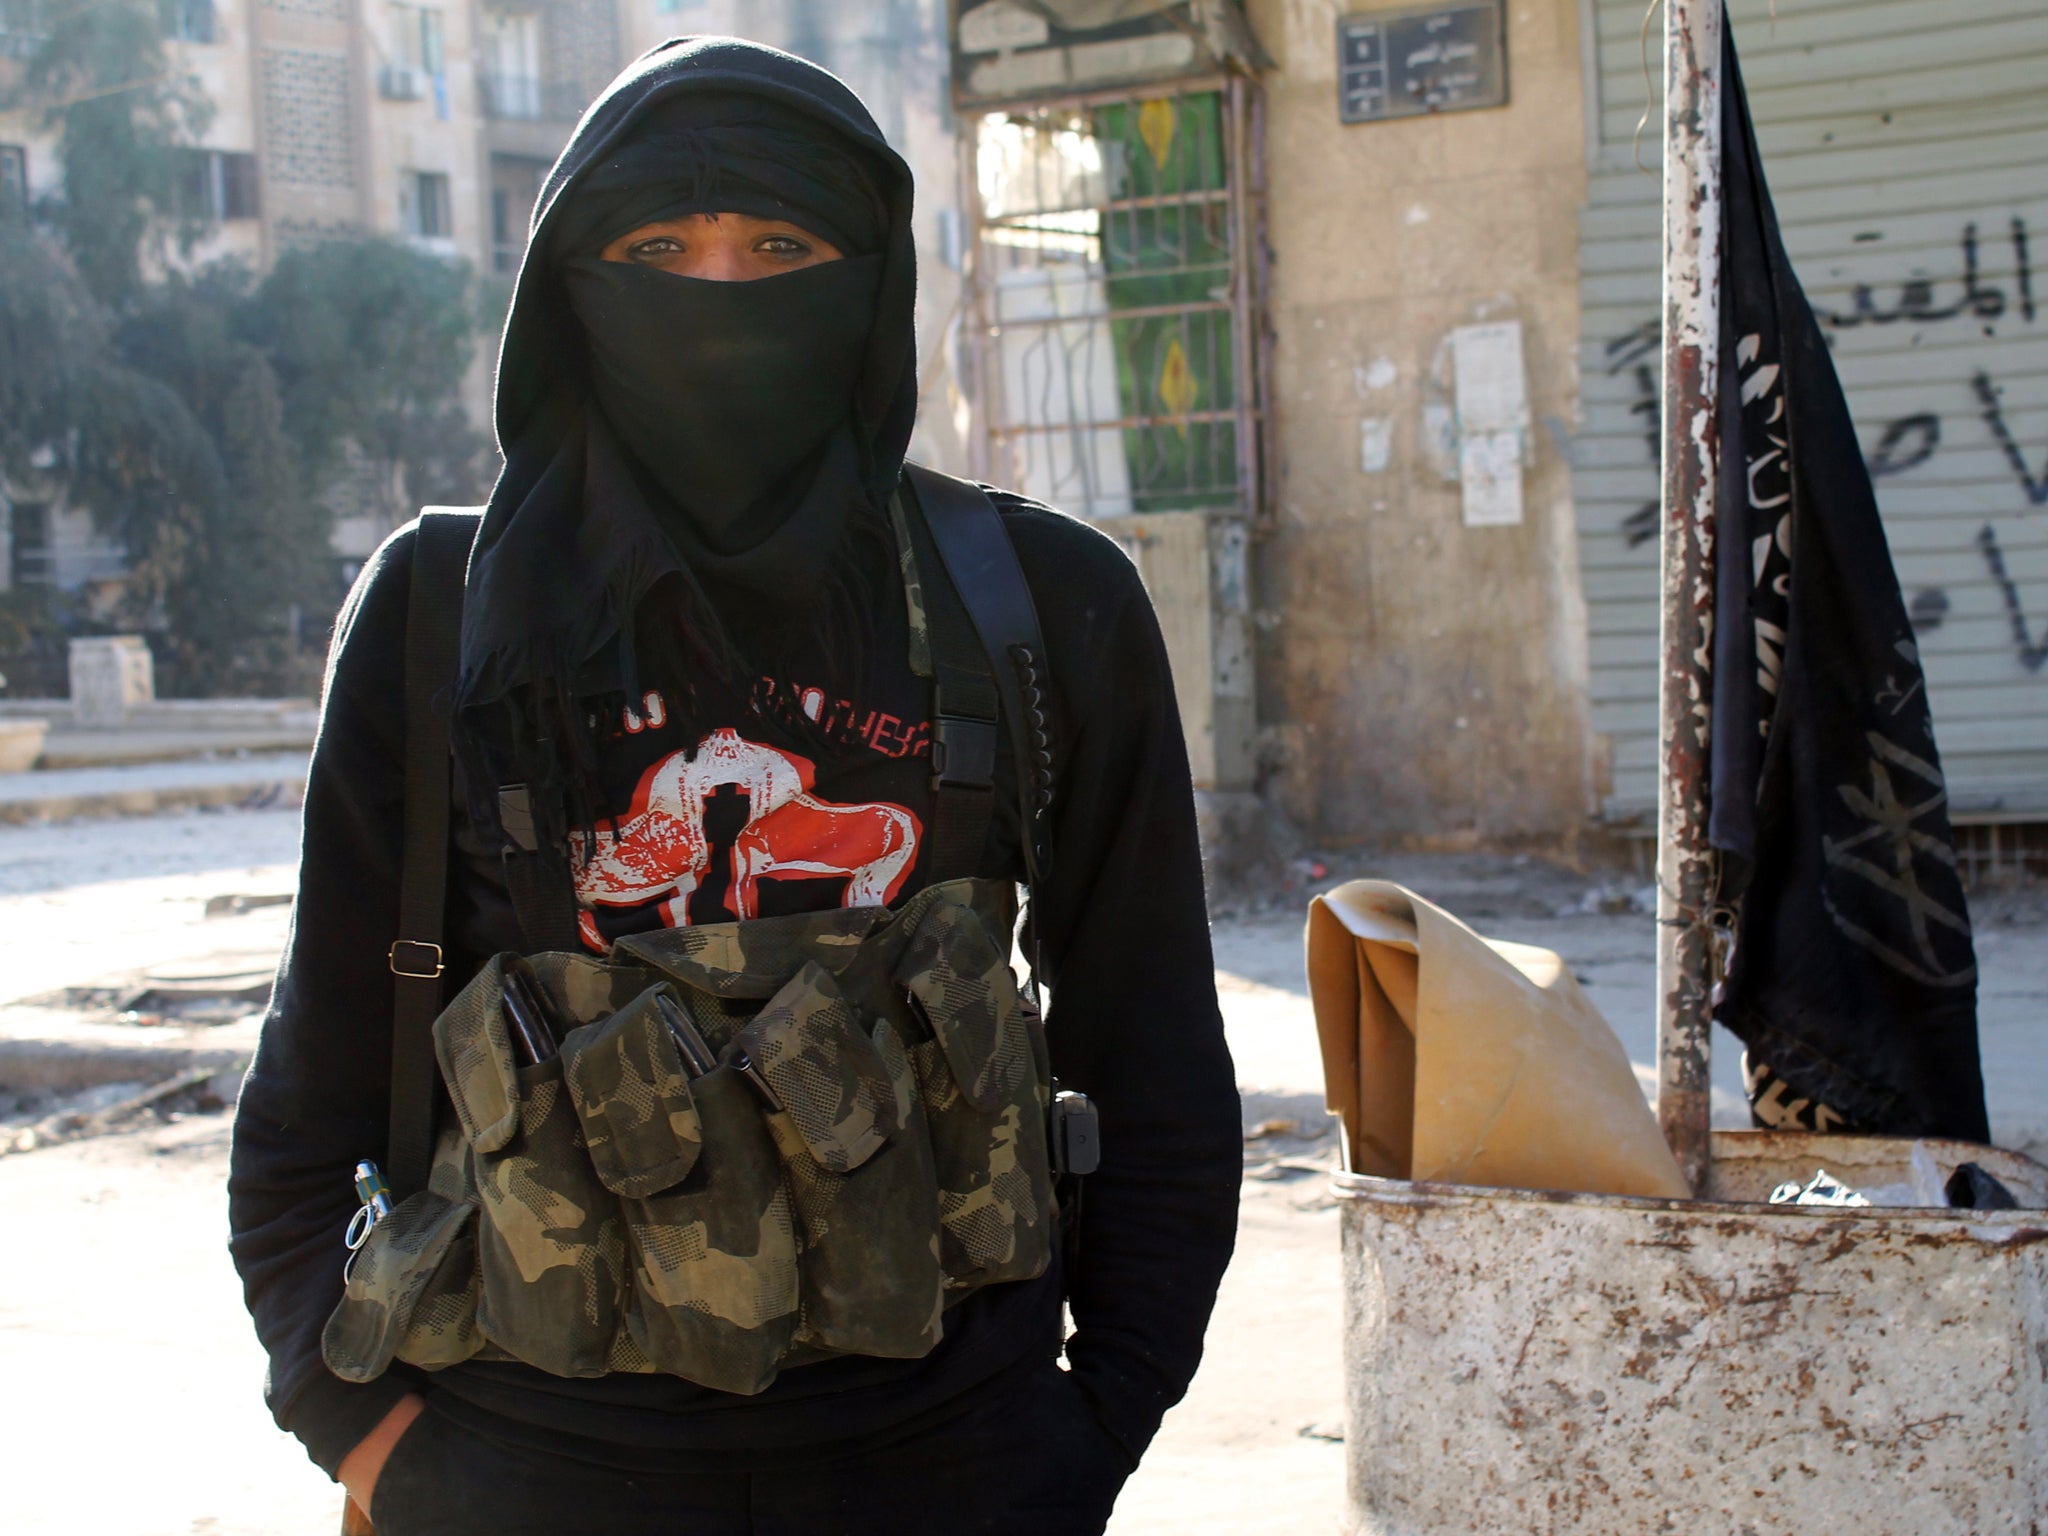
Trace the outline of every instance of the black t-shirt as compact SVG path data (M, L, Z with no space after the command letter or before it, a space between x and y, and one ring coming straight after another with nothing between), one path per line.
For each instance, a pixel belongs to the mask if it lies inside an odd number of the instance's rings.
M1104 1123L1103 1167L1088 1182L1070 1268L1037 1281L978 1290L947 1313L944 1341L923 1360L836 1359L788 1370L758 1397L738 1398L666 1376L624 1374L570 1381L521 1365L473 1362L431 1374L398 1367L369 1385L342 1383L320 1360L319 1332L340 1294L341 1233L353 1211L352 1165L385 1144L392 993L385 953L395 933L402 822L403 642L413 534L394 535L361 576L340 619L307 793L301 883L291 942L237 1117L231 1188L232 1249L270 1366L272 1412L330 1473L404 1391L437 1392L446 1408L509 1440L532 1437L621 1465L729 1466L734 1455L775 1457L911 1428L1030 1350L1056 1348L1063 1288L1077 1329L1065 1352L1107 1428L1135 1457L1187 1385L1234 1234L1240 1139L1234 1080L1217 1010L1187 761L1156 621L1130 563L1110 541L1068 517L998 496L1045 631L1056 755L1052 873L1038 894L1037 925L1051 997L1046 1026L1057 1077L1096 1100ZM581 930L591 947L638 928L901 900L925 879L931 814L928 682L910 671L900 588L872 613L873 652L849 698L820 682L836 670L792 646L785 676L752 679L746 692L699 687L689 707L654 690L600 726L600 768L613 812L578 880ZM449 890L449 946L455 982L489 954L522 946L494 848L458 818ZM1021 879L1014 801L1001 794L979 874ZM817 726L802 745L761 723L762 710L801 709Z
M577 862L575 881L584 943L599 951L623 935L659 927L757 918L834 906L889 905L914 887L931 817L929 683L909 670L909 617L900 590L883 592L871 619L875 654L895 663L867 668L850 699L824 675L755 675L744 687L700 685L689 703L673 702L657 688L599 722L601 772L613 815L599 825L588 857Z

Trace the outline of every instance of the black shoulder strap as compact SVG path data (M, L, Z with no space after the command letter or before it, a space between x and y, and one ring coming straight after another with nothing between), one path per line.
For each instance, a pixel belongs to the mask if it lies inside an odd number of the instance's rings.
M911 668L932 681L930 756L933 798L924 863L927 881L934 883L978 876L994 811L1003 713L996 674L966 608L947 571L923 512L905 511L911 496L906 490L891 507L898 538L908 555L905 570L906 594L911 612Z
M390 1117L385 1175L399 1198L425 1186L433 1149L436 1078L431 1029L442 1005L443 930L448 859L452 756L447 698L458 669L462 604L468 556L480 521L476 512L436 509L423 512L418 523L411 573L406 635L404 811L398 935L388 951L394 986Z
M521 783L498 787L498 813L506 839L501 858L508 892L528 953L577 948L578 944L578 915L566 850L547 836L547 827L559 823L559 815L546 819L529 785Z
M1051 848L1048 826L1053 784L1052 755L1046 705L1047 670L1044 645L1032 596L999 513L983 488L918 465L905 464L905 476L946 571L991 664L1003 716L1008 724L1017 776L1022 848L1029 882L1036 885L1050 870ZM934 768L942 781L949 766L938 748L946 718L942 715L934 728Z

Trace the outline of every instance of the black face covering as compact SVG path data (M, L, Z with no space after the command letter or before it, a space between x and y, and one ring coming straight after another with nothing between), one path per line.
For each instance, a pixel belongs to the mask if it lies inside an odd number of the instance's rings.
M882 257L852 257L748 282L710 281L629 263L582 257L562 264L570 302L588 337L592 393L613 430L705 543L723 554L744 550L772 533L792 507L791 483L805 475L834 431L847 427L872 325Z

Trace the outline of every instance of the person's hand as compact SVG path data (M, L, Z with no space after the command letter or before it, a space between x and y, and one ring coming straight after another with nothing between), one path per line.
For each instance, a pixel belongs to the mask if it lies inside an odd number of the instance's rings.
M338 1470L338 1476L352 1502L367 1516L378 1479L392 1450L405 1432L424 1409L424 1401L419 1395L409 1394L399 1400L372 1431L344 1458Z

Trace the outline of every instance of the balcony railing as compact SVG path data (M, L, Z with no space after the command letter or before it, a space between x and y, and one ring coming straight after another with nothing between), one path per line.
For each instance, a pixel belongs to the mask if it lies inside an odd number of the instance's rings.
M491 118L513 120L536 120L542 117L542 87L539 78L485 71L480 73L479 81L485 114Z

